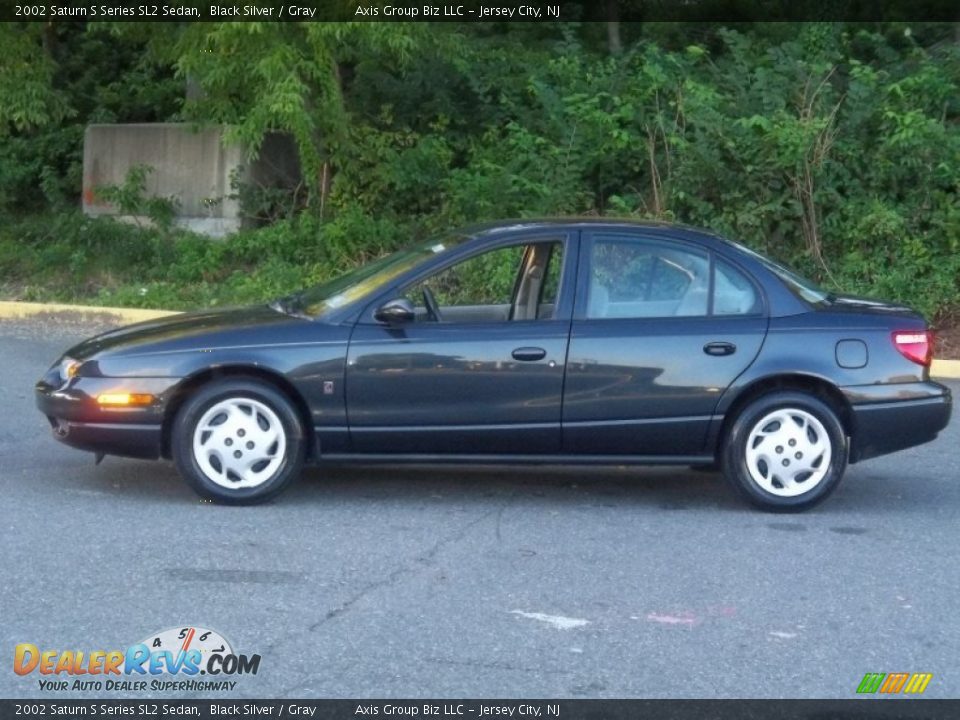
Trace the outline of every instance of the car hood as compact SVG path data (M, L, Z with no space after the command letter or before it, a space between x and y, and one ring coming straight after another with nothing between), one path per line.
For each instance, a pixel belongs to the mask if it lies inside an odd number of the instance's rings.
M263 305L178 314L130 325L89 338L67 351L66 356L83 361L108 352L112 354L138 354L142 352L171 351L203 348L205 349L259 341L267 342L272 329L310 321L303 318L287 315Z

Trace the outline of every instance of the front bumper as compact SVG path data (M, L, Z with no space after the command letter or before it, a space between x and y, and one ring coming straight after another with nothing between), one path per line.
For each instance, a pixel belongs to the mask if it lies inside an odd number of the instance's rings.
M160 458L164 410L172 391L178 380L174 378L109 378L75 377L58 387L59 380L49 374L35 385L36 406L49 420L54 438L72 447L97 453L152 459ZM98 405L96 398L102 393L147 393L154 396L154 401L149 405L138 407L105 407Z
M852 463L905 449L932 441L948 425L952 411L952 395L950 389L936 382L929 382L846 387L842 389L851 405L852 413L852 441L850 459Z

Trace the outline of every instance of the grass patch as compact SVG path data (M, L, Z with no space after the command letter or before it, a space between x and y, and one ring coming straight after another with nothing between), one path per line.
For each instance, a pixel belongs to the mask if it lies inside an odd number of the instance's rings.
M118 222L109 218L89 218L78 212L28 217L2 223L0 230L0 293L6 299L178 310L262 302L338 275L362 258L351 259L349 252L338 252L335 244L321 242L319 224L307 217L283 222L265 228L243 231L223 240L214 240L182 230L160 230Z

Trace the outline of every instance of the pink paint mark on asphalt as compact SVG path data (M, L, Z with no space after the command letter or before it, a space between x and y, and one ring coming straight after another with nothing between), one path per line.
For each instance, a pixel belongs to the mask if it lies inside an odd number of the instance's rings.
M717 615L723 617L734 617L736 614L736 608L732 606L720 606L716 607L711 607L708 611L712 614Z
M691 626L699 623L699 618L691 612L685 610L684 612L673 614L661 614L653 612L649 613L646 617L649 621L672 625L684 625Z

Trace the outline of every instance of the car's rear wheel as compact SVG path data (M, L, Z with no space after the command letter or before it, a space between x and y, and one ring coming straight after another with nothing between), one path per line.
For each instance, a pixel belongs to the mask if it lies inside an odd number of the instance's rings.
M768 511L793 512L807 509L822 501L834 491L841 480L847 464L847 442L844 430L834 410L818 398L799 392L777 392L760 397L745 407L736 418L727 436L722 456L723 473L732 485L751 503Z
M304 434L295 409L284 395L268 384L252 379L224 379L203 386L186 400L177 414L172 431L172 456L181 474L190 486L202 496L225 504L251 504L265 501L281 492L302 470L305 452Z

